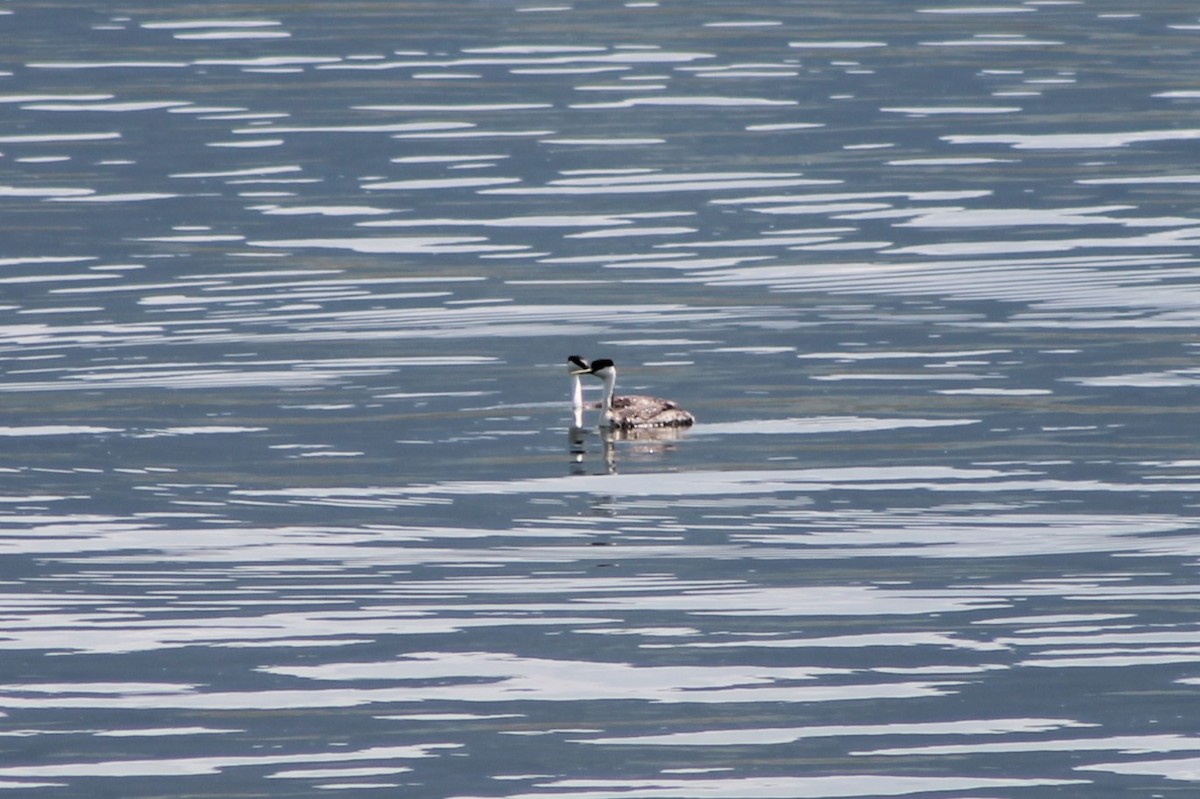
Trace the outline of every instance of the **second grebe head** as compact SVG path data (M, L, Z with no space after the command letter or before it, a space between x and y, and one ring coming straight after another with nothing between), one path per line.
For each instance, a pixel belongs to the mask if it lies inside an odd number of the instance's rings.
M610 375L615 376L616 370L614 362L610 359L606 358L602 358L591 362L590 366L589 373L596 377L603 379L608 379Z

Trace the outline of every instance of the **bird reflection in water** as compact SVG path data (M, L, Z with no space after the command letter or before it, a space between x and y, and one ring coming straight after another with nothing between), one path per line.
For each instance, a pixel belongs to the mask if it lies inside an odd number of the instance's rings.
M568 444L570 473L575 475L592 474L615 474L617 470L617 451L619 442L622 458L637 461L653 461L662 458L664 454L674 449L675 442L681 440L686 434L686 428L643 428L625 429L606 427L589 429L579 425L572 425L568 432ZM594 453L598 447L603 463L603 470L588 469L589 449Z

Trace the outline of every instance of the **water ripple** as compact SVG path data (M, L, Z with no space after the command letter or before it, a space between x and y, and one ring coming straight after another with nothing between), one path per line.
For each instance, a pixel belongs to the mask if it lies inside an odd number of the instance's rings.
M390 790L454 796L572 797L1056 795L1076 784L1098 796L1197 780L1188 698L1195 687L1199 469L1193 450L1199 219L1190 206L1195 19L1163 7L1116 14L1064 3L904 9L842 0L758 14L700 3L399 5L319 4L276 16L234 8L135 7L74 19L29 7L0 11L6 41L3 206L0 548L4 553L1 708L9 721L0 787L26 795L212 796ZM620 363L620 390L679 398L701 420L688 432L612 435L572 422L567 354Z

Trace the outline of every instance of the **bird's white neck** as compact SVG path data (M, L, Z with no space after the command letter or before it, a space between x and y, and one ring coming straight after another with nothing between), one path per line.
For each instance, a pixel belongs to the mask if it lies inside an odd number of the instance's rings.
M611 426L613 415L612 403L615 389L616 375L616 371L614 367L609 367L603 374L604 383L602 405L602 424L606 426Z
M583 405L583 394L582 383L578 375L571 375L572 395L572 406L576 409L582 409Z
M574 427L582 427L583 423L584 405L582 384L579 375L572 375L572 404Z

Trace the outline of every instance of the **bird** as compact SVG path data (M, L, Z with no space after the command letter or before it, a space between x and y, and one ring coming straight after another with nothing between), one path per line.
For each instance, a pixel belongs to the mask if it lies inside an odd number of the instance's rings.
M642 395L614 396L616 377L616 367L613 361L607 358L596 359L589 364L580 357L580 364L568 359L573 365L572 376L588 374L604 381L600 426L616 429L627 430L639 428L672 428L689 427L695 423L695 416L678 406L674 401ZM577 407L582 408L582 399Z
M578 355L570 355L567 359L568 368L571 379L573 420L575 428L581 428L583 424L584 403L583 398L583 390L580 375L590 372L590 362Z

